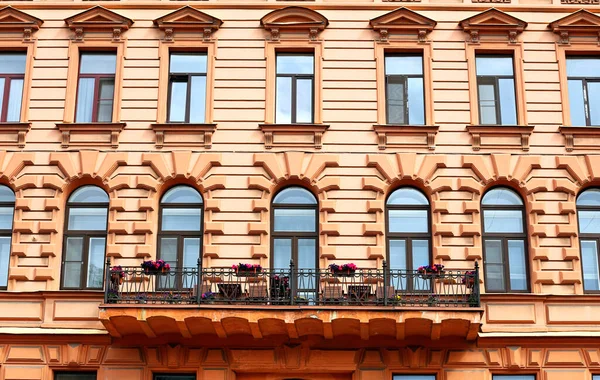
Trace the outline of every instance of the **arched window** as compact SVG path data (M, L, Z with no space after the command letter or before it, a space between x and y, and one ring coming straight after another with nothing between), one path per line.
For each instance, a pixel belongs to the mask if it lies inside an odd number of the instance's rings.
M160 203L159 244L158 256L175 268L196 268L202 245L203 209L203 199L197 190L188 186L180 185L169 189L163 196Z
M431 241L429 213L429 201L422 192L410 187L402 187L391 193L386 202L386 214L387 258L390 270L414 271L419 267L430 264L431 260L430 239ZM400 276L400 283L395 285L406 290L427 290L430 282L420 281L417 277L412 281L406 281L404 276Z
M598 256L600 241L600 189L596 188L592 188L586 190L579 195L576 202L578 219L581 256L581 261L584 285L584 291L589 293L594 292L600 292L600 285L599 262Z
M526 254L526 233L524 207L522 199L517 193L510 189L502 187L498 187L490 190L484 195L481 203L483 226L483 247L485 284L487 292L527 292L529 288L527 259Z
M98 187L87 185L79 188L72 193L67 202L66 227L64 236L62 270L62 289L103 289L105 252L107 231L107 222L109 199L105 191Z
M318 221L318 208L317 200L311 192L301 187L288 187L279 192L272 201L272 241L271 264L273 269L281 270L289 268L290 260L294 260L298 272L297 287L297 295L309 299L314 299L316 294L316 277L307 273L316 269L317 265Z
M13 221L15 202L15 196L12 190L6 186L0 186L0 289L7 289L10 258Z

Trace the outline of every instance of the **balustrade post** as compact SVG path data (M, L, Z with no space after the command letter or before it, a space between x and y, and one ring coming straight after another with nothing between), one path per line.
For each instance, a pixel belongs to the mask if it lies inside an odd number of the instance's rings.
M202 274L202 259L198 257L197 262L197 285L196 283L197 292L196 290L197 296L197 304L200 304L202 295L201 292L202 286L201 282L203 277Z
M105 286L104 303L107 304L108 302L108 298L109 292L111 288L111 262L110 257L107 257L106 263L105 280Z
M294 269L295 265L293 260L290 260L289 273L289 278L290 298L290 304L294 306L294 300L296 292L296 283L294 273Z
M475 261L475 267L474 272L475 270L474 278L474 282L473 291L475 292L475 296L477 304L477 307L480 307L480 292L479 271L479 266L478 261Z
M383 270L383 298L384 306L387 306L388 302L388 282L387 265L387 261L383 259L383 266L382 264Z

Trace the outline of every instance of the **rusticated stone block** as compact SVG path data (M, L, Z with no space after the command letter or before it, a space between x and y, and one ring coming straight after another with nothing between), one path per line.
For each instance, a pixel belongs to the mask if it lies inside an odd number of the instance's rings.
M340 230L341 226L339 224L329 223L320 223L320 233L323 235L332 235L336 236L340 235Z
M363 223L363 236L383 235L385 230L385 227L383 223Z

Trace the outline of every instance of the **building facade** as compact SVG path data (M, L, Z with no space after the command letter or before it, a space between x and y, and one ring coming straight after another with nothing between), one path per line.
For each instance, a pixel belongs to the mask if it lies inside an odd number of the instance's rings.
M0 311L0 379L13 380L281 380L286 379L335 380L600 380L600 274L598 245L600 241L600 15L597 1L580 0L254 1L50 1L8 2L0 11Z

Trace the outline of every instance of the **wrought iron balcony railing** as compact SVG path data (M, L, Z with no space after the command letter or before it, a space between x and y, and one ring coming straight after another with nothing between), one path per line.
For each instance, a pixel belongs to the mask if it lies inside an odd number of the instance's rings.
M415 271L389 269L384 262L384 269L360 269L335 273L327 269L297 269L292 262L289 268L242 271L229 268L203 268L199 265L194 268L171 268L165 271L150 271L137 267L110 268L110 260L107 264L107 284L104 303L129 304L248 305L282 305L317 306L321 305L451 307L480 307L478 263L473 270L465 271L446 270L440 273L422 273Z

